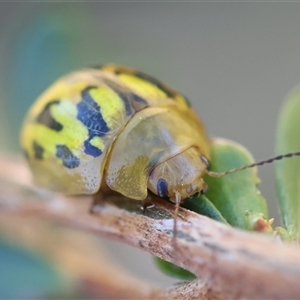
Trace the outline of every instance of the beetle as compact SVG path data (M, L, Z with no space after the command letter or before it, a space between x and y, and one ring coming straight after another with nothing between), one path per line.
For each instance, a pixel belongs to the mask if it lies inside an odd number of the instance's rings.
M177 203L196 193L205 191L206 187L203 177L209 166L209 140L203 124L184 96L160 81L146 74L126 67L114 65L106 65L95 68L83 69L60 78L41 95L29 110L21 132L21 145L33 174L33 178L36 184L42 187L69 195L84 194L96 194L105 185L127 197L138 200L145 200L149 190L160 197L167 198Z
M148 190L160 197L167 198L178 205L185 199L197 193L205 193L207 186L203 178L205 174L218 177L244 169L286 157L299 154L287 154L239 168L219 173L209 171L209 158L210 142L203 124L194 111L186 97L162 82L144 73L127 67L110 64L94 68L88 68L71 73L59 79L44 92L33 105L26 116L21 133L21 145L33 174L33 178L36 184L42 187L69 195L86 194L95 194L107 187L129 198L146 201Z

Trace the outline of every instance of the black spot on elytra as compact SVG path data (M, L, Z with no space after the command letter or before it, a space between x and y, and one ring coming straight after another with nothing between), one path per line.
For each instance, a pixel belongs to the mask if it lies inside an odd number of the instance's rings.
M124 70L126 69L120 69L115 71L115 74L127 74L132 75L149 82L165 93L168 97L173 98L178 94L172 89L159 80L149 75L139 71L135 70L129 71Z
M41 160L43 159L43 155L44 151L45 151L43 147L35 141L33 141L32 145L34 153L34 157L35 159L39 159Z
M54 100L52 101L47 103L46 105L40 114L37 116L36 121L41 124L42 124L51 129L56 131L60 131L63 129L63 125L55 120L52 116L51 113L51 108L53 105L57 105L61 102L58 100Z
M116 75L121 74L127 74L132 75L149 82L155 86L163 92L170 98L174 99L175 97L179 95L182 96L185 101L187 106L190 107L191 105L190 101L184 96L176 91L169 87L161 81L157 79L156 78L142 72L136 70L126 71L126 69L119 69L115 71L115 73Z
M121 67L116 67L115 71L114 69L114 74L118 75L121 74L127 74L132 75L149 82L155 86L163 92L170 98L174 98L179 95L182 96L185 102L188 107L191 107L191 104L188 98L169 87L161 81L145 73L138 71L139 70L128 69ZM104 69L108 66L104 64L104 65L93 66L94 69L100 69L98 70ZM147 101L141 98L144 104L144 102L148 105ZM119 93L121 98L122 98L126 106L126 103Z
M103 118L100 106L95 102L90 93L90 90L98 88L95 86L89 86L82 91L82 99L77 105L77 119L83 123L88 130L88 137L84 144L85 148L84 152L89 155L96 157L100 156L103 153L100 149L92 145L90 142L94 137L102 137L106 135L110 130Z
M63 145L57 145L56 148L56 157L62 160L64 166L70 169L71 169L75 168L79 166L80 162L79 158L74 155L67 146Z
M118 95L122 100L125 106L126 114L126 115L130 116L130 115L134 114L134 112L139 110L140 109L134 110L134 108L140 107L141 109L146 107L149 106L148 102L144 99L138 95L125 88L125 87L118 84L108 79L104 79L104 81L114 92L118 94ZM138 104L140 105L135 105Z

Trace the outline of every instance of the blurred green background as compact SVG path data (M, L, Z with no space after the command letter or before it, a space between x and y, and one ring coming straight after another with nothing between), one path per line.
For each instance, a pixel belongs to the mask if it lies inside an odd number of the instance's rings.
M181 3L154 3L140 1L124 3L117 2L97 3L0 3L0 150L18 152L18 132L27 109L37 96L56 78L74 69L111 62L131 66L159 78L185 94L190 100L207 127L210 134L234 140L244 145L252 152L257 160L273 155L278 112L282 102L289 90L300 82L300 3L248 3L225 2ZM121 248L109 241L104 241L106 245L119 261L134 272L162 285L171 281L156 271L149 255L125 246ZM262 180L261 191L270 202L270 217L277 216L277 210L273 166L259 168L259 173Z

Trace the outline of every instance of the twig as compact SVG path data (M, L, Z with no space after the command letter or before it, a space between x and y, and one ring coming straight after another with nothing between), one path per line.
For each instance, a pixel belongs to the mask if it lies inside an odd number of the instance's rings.
M37 215L53 220L103 236L117 240L141 249L168 261L172 262L196 274L200 279L163 291L154 289L148 293L149 298L197 299L236 298L251 298L294 299L300 297L300 287L298 283L300 276L300 251L296 246L284 244L272 237L237 230L182 208L179 209L176 243L174 248L172 242L174 205L158 198L153 199L156 207L143 213L138 202L119 196L113 197L97 206L94 214L87 213L92 197L68 197L46 192L42 194L31 188L31 195L19 184L23 182L29 189L28 176L23 165L19 162L0 158L0 164L3 168L0 172L0 177L10 181L10 185L0 180L0 204L2 208L0 214L19 216ZM18 183L14 178L15 174L23 174L18 177ZM23 200L26 196L26 206ZM9 172L3 171L10 168Z

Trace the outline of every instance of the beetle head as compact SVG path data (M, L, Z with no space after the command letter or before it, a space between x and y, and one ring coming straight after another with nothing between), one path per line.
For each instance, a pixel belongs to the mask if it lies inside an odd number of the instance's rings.
M202 193L206 191L207 186L203 179L204 174L207 172L208 164L208 160L200 154L198 148L192 147L156 166L152 171L149 177L148 184L148 188L154 193L160 197L165 198L169 198L172 202L176 202L176 194L179 194L181 199L183 200L197 193Z

